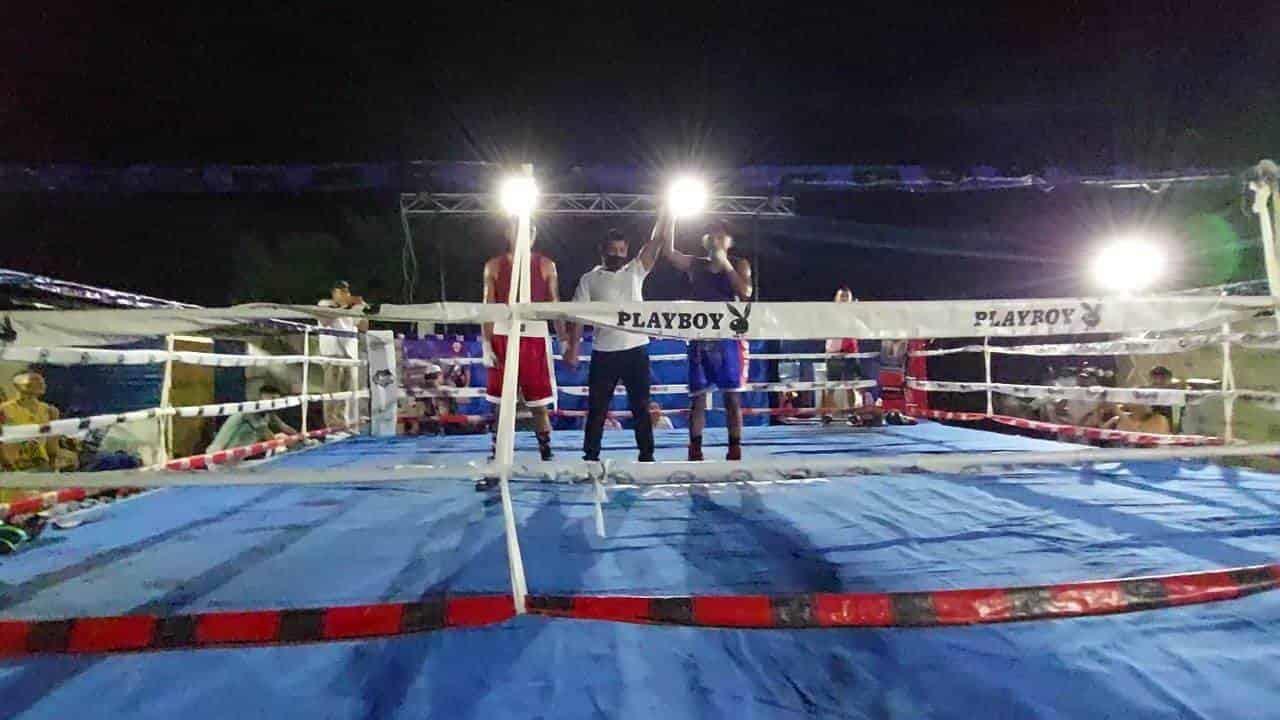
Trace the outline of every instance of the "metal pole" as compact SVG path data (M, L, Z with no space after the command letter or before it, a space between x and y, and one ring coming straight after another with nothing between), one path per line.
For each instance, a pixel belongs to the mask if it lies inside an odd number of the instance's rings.
M526 610L527 585L517 532L509 481L514 458L514 440L519 353L521 334L520 307L518 299L528 295L528 288L519 286L528 282L531 245L531 212L522 212L517 219L516 241L513 250L513 270L508 302L509 318L503 373L503 389L499 409L499 420L496 440L495 459L499 467L499 487L501 499L515 614L524 614ZM532 176L532 166L526 164L525 172Z
M994 415L993 398L993 392L991 388L992 380L990 341L989 337L984 336L983 341L984 372L985 376L985 382L987 386L986 393L986 413L989 417Z
M1224 396L1224 426L1223 437L1226 442L1232 442L1234 438L1234 419L1235 387L1233 363L1231 354L1230 323L1228 322L1223 324L1223 332L1224 338L1222 344L1223 361L1221 386L1223 391L1229 393Z
M166 346L167 356L164 368L162 383L160 404L161 408L161 415L159 419L160 445L161 462L167 462L172 456L172 436L171 395L173 380L173 354L175 350L175 336L169 333L166 337Z
M308 421L309 395L310 387L309 382L310 354L309 350L310 346L310 335L309 328L304 328L303 347L303 357L301 381L301 393L302 397L301 406L301 416L300 431L304 436L308 431Z
M1274 186L1275 179L1264 176L1250 182L1249 186L1255 196L1252 209L1258 216L1268 281L1269 295L1280 296L1280 263L1277 259L1275 241L1273 219L1268 205L1280 199L1280 190ZM1275 312L1275 320L1280 329L1280 312ZM1259 167L1269 164L1269 161L1263 161Z
M413 238L410 225L404 207L403 197L400 201L400 215L405 245L402 251L402 279L404 283L402 290L405 304L410 304L414 302L414 292L417 279L416 275L417 271L416 252L413 246ZM411 278L410 272L415 273ZM412 263L407 262L412 258Z

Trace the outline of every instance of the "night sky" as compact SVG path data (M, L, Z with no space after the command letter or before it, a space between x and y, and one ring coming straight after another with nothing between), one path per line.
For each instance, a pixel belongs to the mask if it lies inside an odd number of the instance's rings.
M1261 3L1116 0L1112 2L880 3L678 4L420 4L407 11L358 3L258 3L252 13L219 5L117 8L105 3L13 4L0 27L0 162L173 163L404 160L532 161L543 168L602 163L657 169L682 165L729 167L754 163L916 163L962 167L981 162L1013 171L1037 171L1049 165L1104 171L1118 164L1166 170L1196 166L1241 168L1277 150L1280 16ZM228 273L231 248L309 232L344 237L343 213L316 205L394 208L394 198L270 200L130 199L115 206L109 199L4 198L0 219L33 249L0 253L4 265L212 303L252 296L229 282L147 279L192 254L178 254L183 241L219 244L195 253ZM1016 199L979 202L985 210L917 205L910 201L818 203L827 215L904 228L946 225L1015 235L1037 222L1001 207ZM1118 211L1160 215L1172 202L1068 196L1055 208L1051 226L1092 227ZM1193 200L1190 212L1227 212L1234 199L1228 194ZM398 292L400 279L371 269L367 282ZM124 247L143 249L148 262L113 263ZM857 262L883 261L893 249L880 248ZM871 295L923 296L909 287ZM71 258L72 249L88 241L100 246ZM1080 254L1072 245L1054 250L1065 259Z

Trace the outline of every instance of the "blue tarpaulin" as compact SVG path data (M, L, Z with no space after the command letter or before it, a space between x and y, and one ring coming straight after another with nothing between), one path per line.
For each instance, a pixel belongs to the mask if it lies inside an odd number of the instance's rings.
M51 656L0 661L0 707L6 717L49 718L89 713L96 717L450 717L839 717L1252 718L1268 716L1280 695L1280 593L1268 593L1233 601L1105 617L932 629L742 630L660 627L528 617L487 628L443 631L392 639L281 647L190 650L115 656ZM998 475L908 475L826 479L800 484L649 488L611 491L605 512L609 537L596 536L589 489L534 483L515 484L513 499L532 593L623 593L654 594L909 590L1050 583L1219 568L1275 561L1280 542L1280 489L1273 474L1203 464L1137 463L1089 468L1030 469ZM509 582L499 505L462 479L379 486L169 489L110 507L106 518L68 531L51 531L19 554L0 560L0 617L49 618L90 615L300 607L412 599L443 592L506 592ZM889 453L1068 449L1057 443L924 423L916 427L867 429L804 427L750 428L744 445L747 458ZM276 471L474 460L489 451L484 435L437 438L359 438L288 456L269 466ZM659 432L659 460L683 456L684 433ZM606 456L630 457L631 433L606 433ZM556 452L572 457L582 435L557 433ZM711 431L708 457L722 453L723 433ZM533 437L521 436L517 453L533 457Z

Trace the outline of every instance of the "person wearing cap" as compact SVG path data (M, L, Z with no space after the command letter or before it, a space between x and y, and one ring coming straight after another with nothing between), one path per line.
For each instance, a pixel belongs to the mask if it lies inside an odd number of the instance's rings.
M359 360L359 347L355 332L368 330L368 320L349 317L334 317L321 320L319 325L335 333L319 333L319 354L325 357ZM324 393L333 393L353 390L358 380L358 367L347 365L325 364L323 368ZM339 279L331 286L330 297L319 301L318 306L326 308L363 311L366 307L362 298L353 294L349 283ZM323 406L325 426L330 428L356 425L356 404L355 397L346 400L326 401Z
M1165 389L1173 387L1173 374L1170 369L1162 365L1156 365L1148 372L1149 388ZM1180 424L1175 416L1175 408L1170 405L1159 405L1151 407L1152 411L1164 417L1167 421L1171 432L1179 432Z

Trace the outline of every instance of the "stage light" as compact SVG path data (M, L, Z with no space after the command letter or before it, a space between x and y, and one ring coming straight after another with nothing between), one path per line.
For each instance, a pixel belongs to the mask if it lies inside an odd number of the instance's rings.
M501 183L499 195L502 209L510 215L521 215L530 213L536 208L538 193L537 185L532 177L521 175L508 177Z
M1095 256L1091 264L1094 281L1099 288L1113 293L1132 293L1146 290L1162 279L1166 268L1166 253L1161 245L1145 237L1136 235L1117 238L1101 248Z
M667 205L674 216L679 218L695 216L703 211L706 207L708 199L708 191L705 183L695 177L681 177L672 182L667 192Z

